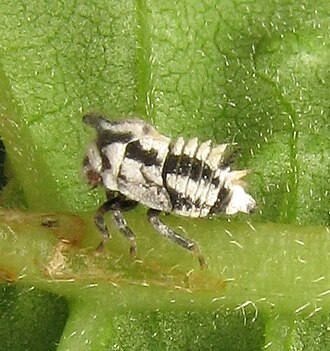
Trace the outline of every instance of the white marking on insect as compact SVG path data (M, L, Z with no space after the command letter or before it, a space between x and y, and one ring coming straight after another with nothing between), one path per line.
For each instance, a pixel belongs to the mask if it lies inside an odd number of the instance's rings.
M222 159L223 159L224 153L224 152L226 149L228 144L220 144L222 145L218 145L212 148L208 156L207 161L208 165L212 168L210 169L216 170L218 169Z
M181 155L182 153L183 148L185 144L185 142L183 138L184 137L179 137L174 145L173 150L173 154L176 155Z
M196 158L201 161L205 161L210 152L211 148L211 142L209 139L208 141L201 143L198 149L196 154Z

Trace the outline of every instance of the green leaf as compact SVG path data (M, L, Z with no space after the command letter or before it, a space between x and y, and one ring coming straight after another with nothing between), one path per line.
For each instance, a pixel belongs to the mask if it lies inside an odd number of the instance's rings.
M259 350L264 344L269 347L310 349L315 343L325 350L329 344L325 331L329 321L329 264L325 249L329 244L329 234L320 226L329 224L329 63L329 5L327 1L301 2L257 1L253 3L217 1L187 2L107 1L53 2L24 0L18 3L8 2L0 5L0 133L11 165L14 187L1 197L7 202L16 203L8 194L27 203L29 210L72 212L93 211L104 199L102 191L90 191L81 174L81 163L87 144L93 137L92 131L85 129L81 122L82 114L91 111L102 111L111 118L142 117L156 125L162 133L172 136L198 137L216 142L235 141L241 146L241 156L238 161L239 168L249 168L254 172L249 178L249 191L257 200L259 212L254 215L252 227L261 228L245 237L246 217L238 217L228 223L224 220L194 221L178 218L168 218L173 228L182 225L191 238L198 240L210 262L211 278L240 281L233 304L229 302L232 293L226 293L220 311L205 304L206 295L191 292L191 300L200 301L200 310L184 303L172 312L163 288L150 296L141 288L127 294L122 289L122 304L130 307L136 298L142 309L138 312L125 309L110 316L105 311L118 301L111 295L99 305L91 289L79 300L82 287L75 281L59 289L51 277L49 284L34 279L20 280L22 284L31 284L65 296L70 302L70 314L59 349L71 344L78 350L87 344L98 349L121 345L134 345L138 335L143 334L138 342L147 343L150 349L194 348L187 340L196 341L196 349L207 349L216 343L223 343L226 350L236 348L230 337L217 340L219 333L235 337L234 324L238 328L247 320L244 337L248 339L252 327L255 338L250 342ZM155 261L168 262L168 267L179 262L188 270L196 264L190 255L157 238L147 247L156 253ZM17 252L5 244L18 229L14 228L0 244L13 254L9 258L31 272L33 279L39 274L31 260L24 266L23 251L31 256L49 252L53 246L38 247L34 252L26 240ZM255 307L271 301L269 294L277 296L275 312L271 313L271 305L254 320ZM140 210L128 217L136 226L136 233L144 226ZM98 331L86 327L94 308L99 316ZM142 269L131 272L134 281L142 281L142 272L149 281L153 273ZM32 240L39 231L37 224L33 231L23 215L26 236ZM97 241L86 236L82 245L91 247ZM9 262L2 262L3 280L9 280L6 268ZM165 245L167 253L157 258L160 245ZM273 223L267 226L265 222L292 224L282 229ZM114 268L108 265L100 272L112 274ZM141 233L155 235L147 225ZM148 252L139 236L141 252ZM91 275L88 280L99 282L100 277ZM79 330L81 338L69 337ZM44 323L44 312L40 312L40 323ZM22 189L25 195L17 197L18 189ZM235 311L236 306L243 306L242 312ZM163 311L157 312L158 306L165 306ZM304 314L298 311L305 303ZM127 268L118 266L120 274ZM304 334L316 336L307 340ZM277 268L272 272L269 262ZM223 324L229 325L224 334ZM125 253L126 246L117 252ZM115 247L117 238L110 242ZM259 285L253 286L255 278Z
M29 287L25 288L2 284L0 292L0 331L1 339L0 350L36 350L56 350L56 339L58 341L63 330L65 322L68 316L68 308L67 303L64 298L60 298L53 294Z

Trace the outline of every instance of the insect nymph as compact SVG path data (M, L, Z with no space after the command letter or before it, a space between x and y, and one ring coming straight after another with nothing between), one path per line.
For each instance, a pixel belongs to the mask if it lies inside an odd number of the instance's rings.
M230 170L233 154L231 144L212 145L210 140L202 143L196 138L185 141L181 136L174 142L169 138L158 133L152 126L141 120L130 120L110 121L101 115L89 114L83 117L83 122L96 129L97 137L89 146L84 162L84 172L90 184L94 186L101 185L106 189L107 201L96 211L95 222L104 238L98 248L103 248L105 242L109 239L110 235L104 221L104 216L108 211L112 211L114 221L119 230L131 243L130 252L134 257L136 253L136 244L135 235L128 226L121 212L132 209L139 203L149 208L147 215L148 220L160 234L194 253L197 257L202 268L206 267L206 263L196 242L179 235L161 221L158 215L162 212L168 213L173 212L181 215L195 218L204 217L217 213L234 214L238 212L251 213L255 208L256 204L253 198L245 192L240 180L249 172L245 170L235 171Z

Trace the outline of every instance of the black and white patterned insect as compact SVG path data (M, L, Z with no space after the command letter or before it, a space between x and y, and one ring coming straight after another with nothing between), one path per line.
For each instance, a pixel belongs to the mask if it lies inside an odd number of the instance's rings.
M110 121L101 115L89 114L83 117L83 122L96 129L97 137L89 146L84 162L84 171L90 184L94 186L101 185L106 189L107 200L97 211L95 218L95 223L104 237L98 249L102 249L110 236L103 217L108 211L112 211L114 221L119 230L130 242L130 255L136 255L136 244L135 235L128 226L121 212L132 209L139 203L149 208L147 215L148 220L160 234L194 253L197 257L202 268L206 268L206 263L196 242L177 234L160 220L159 216L161 212L168 213L173 212L183 216L198 218L220 213L231 215L238 212L251 213L255 208L256 204L254 199L245 192L241 179L249 172L245 170L231 171L230 166L233 160L233 149L231 144L212 145L211 141L201 142L196 138L185 141L181 136L174 142L169 138L158 133L152 126L141 120L131 120Z

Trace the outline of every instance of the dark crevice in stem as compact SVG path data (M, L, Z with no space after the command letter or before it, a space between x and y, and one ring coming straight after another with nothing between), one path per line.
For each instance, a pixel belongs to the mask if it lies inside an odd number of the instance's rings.
M148 19L149 13L146 0L137 0L136 4L137 26L137 85L138 113L143 116L146 116L150 119L152 119L153 102L153 90L151 86L151 68L152 58Z

